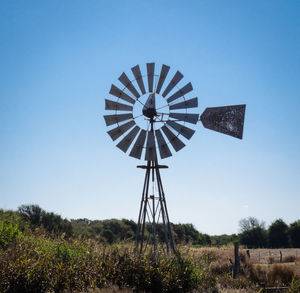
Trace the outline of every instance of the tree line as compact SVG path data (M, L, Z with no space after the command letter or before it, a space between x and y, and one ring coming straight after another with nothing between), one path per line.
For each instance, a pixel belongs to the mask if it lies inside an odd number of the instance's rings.
M41 227L50 234L60 234L64 233L67 236L83 237L97 240L99 243L110 244L118 243L122 241L134 241L137 225L134 221L126 219L90 220L85 218L81 219L63 219L61 216L51 212L47 212L37 205L21 205L16 212L10 211L20 217L21 222L21 226L25 227L27 225L29 228L34 229ZM209 235L201 233L191 224L175 224L171 223L171 227L175 243L180 244L190 243L194 245L211 245L211 240ZM162 224L158 224L156 230L159 241L164 241L164 232ZM146 235L152 237L151 225L147 224L145 228Z
M6 211L0 210L0 215L6 212L6 216L17 218L19 225L22 229L28 228L33 230L37 228L41 228L50 234L59 235L63 233L68 237L74 236L94 239L103 244L112 244L124 241L131 242L135 240L135 233L137 225L134 221L125 219L93 220L85 219L63 219L61 216L51 212L47 212L37 205L22 205L15 211ZM171 228L173 233L173 237L176 244L190 244L198 246L219 246L231 244L236 241L249 248L275 248L300 247L300 220L294 222L289 225L285 223L282 219L276 219L267 229L264 222L261 222L254 217L250 217L239 221L240 230L240 234L210 236L199 232L192 224L175 224L171 223ZM164 240L164 233L162 224L158 224L156 229L159 242ZM146 225L145 232L151 237L152 234L150 225Z
M253 217L249 217L241 220L239 224L241 232L240 231L239 237L240 243L250 248L290 248L288 247L296 248L300 248L300 220L295 221L289 225L285 223L282 219L278 219L271 223L271 224L267 229L264 222L257 219Z

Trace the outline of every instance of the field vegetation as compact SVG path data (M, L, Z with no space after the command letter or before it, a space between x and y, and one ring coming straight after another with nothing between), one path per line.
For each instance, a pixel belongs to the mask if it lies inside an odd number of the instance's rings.
M155 255L150 249L143 255L135 255L132 240L135 222L126 220L91 221L85 220L76 220L68 221L55 214L46 212L36 206L21 206L18 211L0 211L0 292L116 292L120 290L128 292L257 292L264 286L286 286L290 292L300 292L300 257L294 254L295 249L291 250L293 254L285 254L280 264L276 257L278 250L269 250L269 258L262 262L255 255L256 250L250 250L251 257L247 256L246 249L241 251L241 270L238 279L232 279L232 267L230 262L233 258L233 246L212 247L210 238L210 247L204 242L201 248L201 241L208 241L207 237L195 230L192 225L180 225L175 232L178 252L174 255L168 256L160 250ZM121 232L116 232L122 229L122 224L125 229ZM263 250L259 252L262 260ZM86 229L85 226L94 228Z

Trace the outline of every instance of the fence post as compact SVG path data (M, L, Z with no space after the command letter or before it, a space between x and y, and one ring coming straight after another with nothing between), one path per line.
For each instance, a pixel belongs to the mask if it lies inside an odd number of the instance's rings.
M234 259L233 276L234 280L239 275L240 271L240 264L239 249L239 245L236 241L234 244Z
M282 263L282 251L280 251L280 263Z

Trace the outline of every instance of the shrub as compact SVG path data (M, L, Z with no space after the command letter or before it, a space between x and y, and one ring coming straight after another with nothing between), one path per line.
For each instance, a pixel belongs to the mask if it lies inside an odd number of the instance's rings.
M300 291L300 279L296 280L298 279L294 278L293 279L288 289L288 292L291 293L299 293Z
M10 245L15 244L17 240L21 238L23 236L21 231L19 229L17 224L10 223L9 221L5 219L6 220L0 220L0 249L5 249Z

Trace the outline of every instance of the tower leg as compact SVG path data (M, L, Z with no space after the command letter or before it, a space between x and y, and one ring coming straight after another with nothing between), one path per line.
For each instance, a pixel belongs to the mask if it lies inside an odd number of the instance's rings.
M157 230L159 222L162 222L164 237L164 244L165 244L168 255L171 247L172 252L175 252L175 250L168 213L160 172L160 168L167 168L167 166L158 165L158 161L148 161L146 166L137 166L140 168L146 169L142 195L137 226L135 242L136 247L135 251L138 253L144 253L148 243L152 243L154 252L157 252L158 240ZM151 176L152 187L152 191L150 185L150 178ZM155 187L157 194L154 194ZM150 229L152 233L148 233Z
M137 253L140 245L140 253L143 249L143 244L145 220L145 211L147 206L148 196L149 181L150 175L150 169L151 163L149 160L146 167L146 171L144 183L140 208L138 221L136 233L136 241L135 239L136 245L136 251ZM141 227L142 225L142 237L140 237L140 233Z
M159 198L161 209L162 216L164 229L165 238L165 242L166 244L168 255L169 253L169 242L173 253L175 253L175 248L169 218L166 202L163 187L159 169L158 161L155 162L156 168L155 167L156 172L157 186L158 186Z

